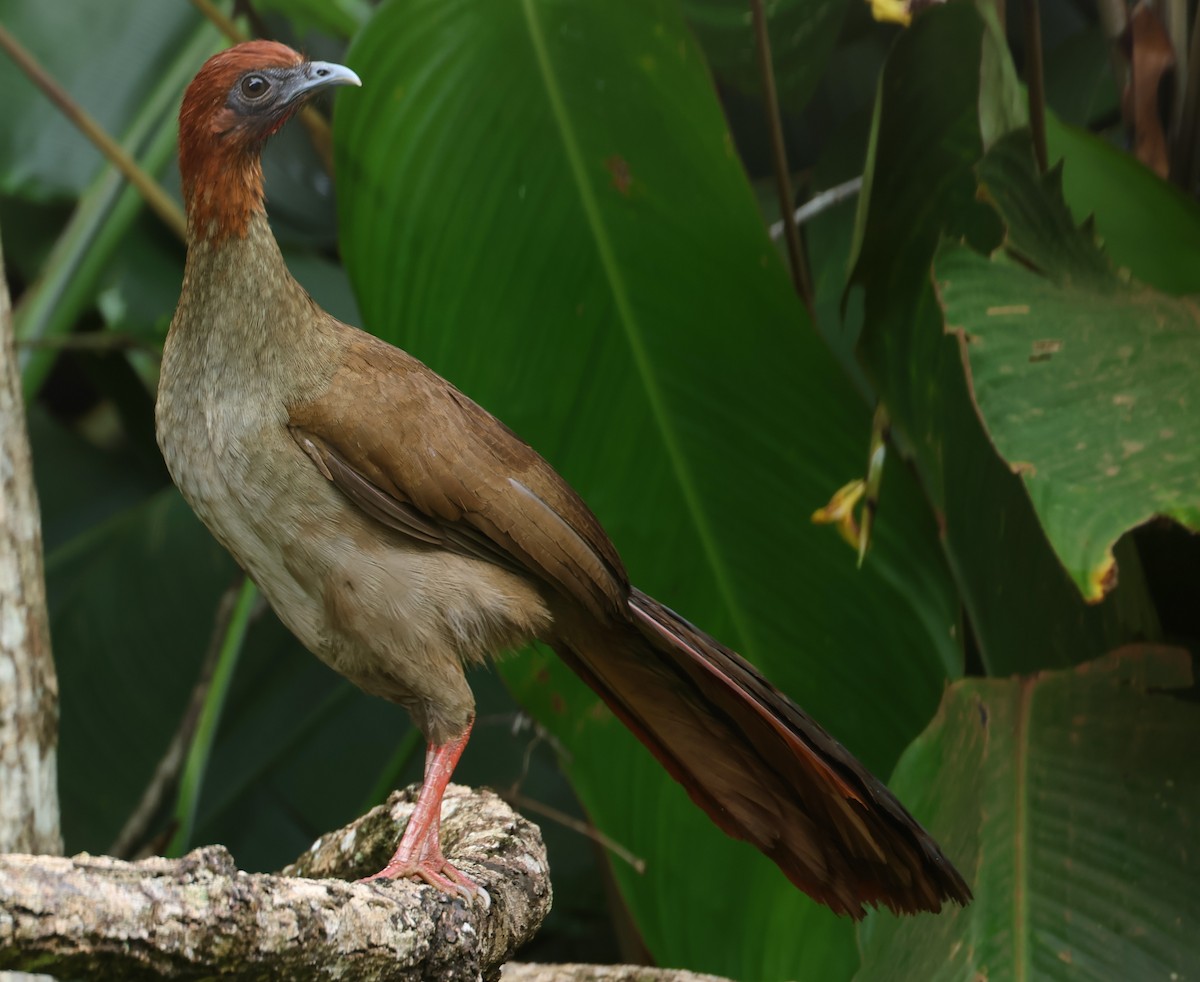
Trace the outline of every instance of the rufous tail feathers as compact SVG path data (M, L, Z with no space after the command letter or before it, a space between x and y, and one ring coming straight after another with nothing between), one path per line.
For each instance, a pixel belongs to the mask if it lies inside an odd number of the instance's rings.
M932 839L896 798L827 732L763 678L751 664L638 589L629 598L635 628L567 631L554 647L640 739L715 823L731 836L749 841L776 863L795 885L839 913L861 918L866 904L884 905L897 912L938 911L947 899L964 905L972 897L969 888Z

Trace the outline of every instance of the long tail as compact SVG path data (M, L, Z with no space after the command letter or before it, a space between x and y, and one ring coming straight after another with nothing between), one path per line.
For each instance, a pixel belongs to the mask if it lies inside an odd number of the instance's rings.
M864 904L884 904L900 914L939 910L947 899L964 905L972 898L969 888L933 840L880 781L871 775L851 754L740 657L644 593L633 590L629 605L637 630L564 631L554 646L560 655L597 692L718 826L733 837L747 840L775 862L796 886L837 912L859 918L865 914Z

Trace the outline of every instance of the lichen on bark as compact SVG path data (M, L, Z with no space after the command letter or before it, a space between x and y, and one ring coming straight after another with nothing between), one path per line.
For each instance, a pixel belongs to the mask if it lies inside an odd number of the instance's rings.
M11 304L0 249L0 790L0 851L61 852L57 787L57 683L50 645L42 561L40 521L25 420L21 381L13 333Z

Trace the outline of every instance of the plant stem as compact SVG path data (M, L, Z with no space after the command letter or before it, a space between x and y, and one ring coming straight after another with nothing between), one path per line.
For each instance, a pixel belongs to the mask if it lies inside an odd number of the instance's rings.
M172 856L181 855L188 847L192 837L200 793L224 704L258 595L255 584L247 577L243 582L223 639L217 661L188 753L182 776L175 810L176 828L166 854Z
M790 270L795 288L810 313L813 317L812 289L803 247L798 227L793 217L794 200L782 126L765 13L762 0L750 0L772 145L774 168L790 265Z
M795 209L792 220L798 225L802 225L851 197L860 193L864 179L860 176L817 193L803 205ZM781 220L770 225L769 234L773 240L777 240L784 234L785 222Z
M76 203L75 210L44 263L37 279L24 293L14 313L16 331L22 345L52 337L65 336L94 297L99 275L108 265L114 250L144 206L138 190L127 183L112 163L103 166ZM165 65L152 92L120 138L125 152L135 156L142 171L155 175L167 164L176 143L176 110L179 90L194 73L195 65L212 50L217 38L211 30L203 26L180 48L169 65ZM58 353L50 348L22 347L19 354L26 398L37 391L54 365Z
M645 860L589 823L581 821L559 809L527 797L514 789L499 793L501 798L514 807L533 812L558 823L590 839L626 862L639 874L644 874L646 867Z
M138 191L163 222L182 239L186 231L186 221L182 210L151 176L145 172L129 154L51 77L34 57L0 23L0 45L18 67L102 153Z
M247 40L246 36L242 33L231 18L227 16L210 0L191 0L192 4L226 37L233 43Z
M1196 144L1200 128L1197 124L1200 113L1200 70L1196 70L1200 63L1200 15L1193 24L1188 62L1189 68L1184 94L1183 105L1178 129L1172 150L1171 180L1189 193L1195 182Z
M116 331L105 331L80 334L48 336L20 340L17 345L18 349L65 351L73 351L106 354L114 351L141 350L157 358L162 352L159 346L130 334Z
M1039 171L1044 173L1048 167L1048 157L1045 121L1045 92L1039 0L1024 0L1026 53L1026 76L1030 124L1035 155Z
M1095 6L1098 20L1105 38L1108 43L1108 53L1114 83L1117 93L1123 92L1126 84L1128 64L1119 47L1119 39L1126 29L1128 22L1128 9L1124 0L1096 0Z
M1172 93L1168 132L1169 143L1177 142L1191 69L1187 14L1188 10L1188 0L1162 0L1159 11L1163 26L1169 39L1174 57L1174 70L1169 74Z
M218 605L209 644L187 707L169 744L139 802L108 850L108 854L123 859L132 859L147 840L153 823L167 797L176 787L204 705L207 698L240 587L240 583L234 583L223 595Z

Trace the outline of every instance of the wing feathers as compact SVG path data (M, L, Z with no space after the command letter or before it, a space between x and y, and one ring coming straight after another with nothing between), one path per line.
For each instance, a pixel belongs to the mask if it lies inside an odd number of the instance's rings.
M349 354L319 397L288 406L289 426L299 446L349 499L374 519L416 540L495 563L544 580L603 619L624 618L628 581L618 555L587 506L536 452L493 417L411 356L366 334L333 322L335 330L345 331ZM377 415L363 415L363 407L372 407Z

